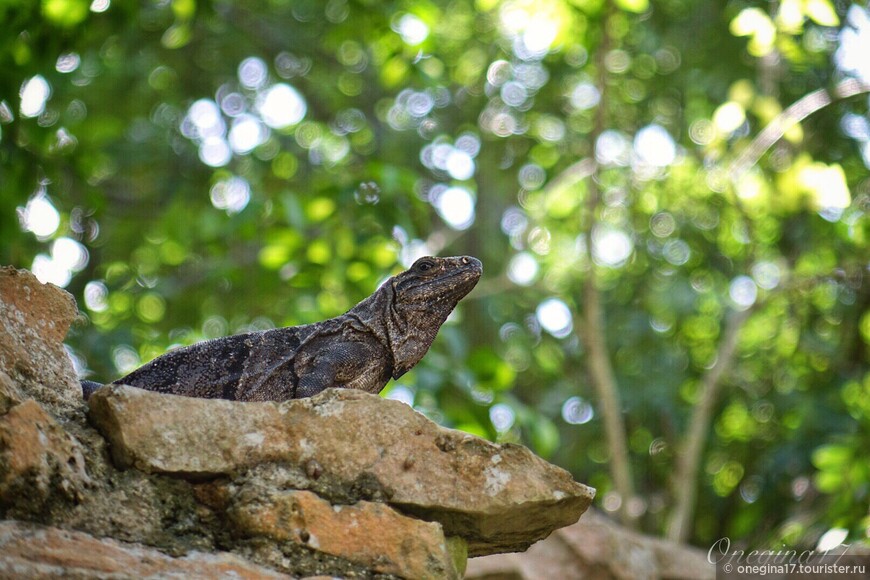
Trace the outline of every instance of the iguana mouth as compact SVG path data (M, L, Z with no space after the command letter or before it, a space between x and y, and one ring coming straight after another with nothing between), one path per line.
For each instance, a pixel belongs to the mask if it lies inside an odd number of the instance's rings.
M480 261L472 257L465 256L461 258L464 268L445 274L437 280L439 283L444 280L449 280L458 277L468 277L468 281L476 284L479 280L482 274L482 265Z
M455 297L461 298L468 294L477 284L482 274L482 267L475 267L472 265L471 267L447 274L438 280L439 285L443 282L452 281L457 278L461 281L449 285L455 290L449 294Z

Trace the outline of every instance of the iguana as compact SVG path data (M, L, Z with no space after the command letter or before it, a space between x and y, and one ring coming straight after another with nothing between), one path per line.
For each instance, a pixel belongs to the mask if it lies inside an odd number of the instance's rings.
M420 258L407 270L387 280L374 293L340 316L317 323L247 333L209 340L167 352L129 374L112 382L164 393L241 401L278 401L312 396L329 387L344 387L378 393L391 378L398 379L420 361L432 343L440 327L461 299L473 289L482 274L482 263L474 257ZM102 384L91 381L81 381L85 399Z

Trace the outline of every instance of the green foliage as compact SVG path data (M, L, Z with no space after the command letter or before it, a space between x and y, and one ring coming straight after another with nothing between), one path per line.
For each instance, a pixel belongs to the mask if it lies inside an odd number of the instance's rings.
M788 128L745 174L734 175L730 165L791 103L849 73L833 65L839 31L857 30L839 3L819 0L740 4L694 0L470 0L416 2L306 1L43 2L0 2L0 262L28 268L72 291L85 317L68 340L80 369L107 381L174 346L232 333L311 322L341 313L422 252L477 255L485 263L485 280L460 307L422 363L385 392L445 424L496 440L526 444L598 489L604 508L614 510L613 454L590 373L584 284L594 273L606 324L602 337L620 391L641 525L662 534L681 490L672 481L690 419L722 351L727 317L748 308L704 444L692 541L703 546L727 534L754 546L810 546L830 527L844 527L859 541L868 529L870 422L870 287L867 283L870 196L867 98L843 100Z

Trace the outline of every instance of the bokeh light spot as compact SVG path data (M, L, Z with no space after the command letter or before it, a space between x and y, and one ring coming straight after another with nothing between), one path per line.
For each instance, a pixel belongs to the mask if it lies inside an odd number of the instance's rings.
M52 260L61 267L71 271L80 271L85 268L89 260L89 254L86 248L78 242L68 237L60 237L52 242L51 254Z
M573 329L573 324L571 312L565 302L557 298L549 298L539 304L536 310L536 317L542 328L552 335L558 338L563 338L569 335Z
M676 157L676 145L673 139L667 131L659 125L652 124L643 128L635 135L633 148L635 153L641 162L648 165L659 167L665 167L671 165Z
M614 268L623 266L633 252L633 242L627 233L620 229L601 224L595 227L592 233L593 245L593 259L597 264Z
M246 207L250 199L251 192L249 183L243 178L236 176L218 182L210 189L210 198L212 203L215 208L224 210L230 215L240 212Z
M673 240L670 240L665 243L662 253L666 260L673 265L678 266L684 265L689 260L691 253L689 246L684 240L677 239Z
M606 130L597 139L595 147L595 155L597 160L604 165L628 166L629 161L630 143L627 137L619 131L613 130Z
M240 116L234 120L228 137L229 143L234 152L241 154L248 153L261 144L268 138L268 133L257 118L252 115L245 114Z
M266 125L275 129L282 129L299 123L304 117L307 111L307 105L303 97L296 89L285 83L280 83L271 87L260 96L257 101L257 109Z
M600 91L590 82L586 81L577 84L574 88L570 95L569 100L572 106L579 110L586 110L596 106L599 102L600 98Z
M665 238L671 235L675 231L676 225L674 217L669 212L659 212L650 218L650 229L655 236L661 238Z
M79 66L81 62L80 56L74 52L61 54L57 59L55 68L58 72L65 73L69 73L75 71Z
M725 135L729 135L738 129L746 121L745 109L738 103L733 101L729 101L718 107L713 115L713 123L718 130Z
M760 287L766 290L771 290L777 287L781 279L781 268L776 264L769 261L764 261L754 264L751 271L755 283Z
M544 169L538 165L533 163L524 165L520 169L518 175L519 184L525 189L531 191L537 190L543 185L546 180L546 173Z
M846 25L841 30L839 40L839 46L834 56L834 61L840 70L851 74L865 82L870 82L870 61L867 57L870 52L870 10L854 3L848 10L846 18Z
M21 101L20 110L23 117L35 117L43 113L45 109L46 103L50 96L51 90L50 86L46 79L40 75L36 75L23 84L20 94Z
M445 222L452 228L458 230L464 230L471 226L475 218L475 212L474 201L470 193L466 188L457 186L444 189L439 192L434 200L434 205L436 210Z
M264 86L268 78L268 70L264 61L257 57L250 57L243 60L238 67L238 77L241 84L248 89L258 89Z
M414 400L414 392L409 388L403 385L394 385L385 396L387 399L399 401L406 404L406 405L413 406Z
M32 265L31 270L35 277L42 283L51 283L63 288L67 286L71 280L71 272L59 264L46 254L37 254L34 258Z
M232 158L232 151L226 141L222 137L215 136L204 139L199 148L199 155L201 160L206 164L213 167L221 167L227 165Z
M757 287L753 279L745 275L741 275L733 279L729 288L729 295L737 310L745 310L749 308L755 303L757 296Z
M831 528L822 535L819 540L816 549L820 552L827 552L841 545L848 538L848 530L843 528Z
M411 14L404 14L393 24L392 29L401 36L403 41L410 46L416 46L424 42L430 33L428 25L415 15Z
M445 168L452 178L459 180L465 180L469 179L474 175L475 169L475 163L469 154L458 149L454 148L448 153L445 164Z
M561 414L564 421L570 424L576 425L588 423L594 416L594 411L591 405L581 397L577 396L572 396L563 403L561 410Z
M539 264L533 255L528 252L521 252L512 257L508 265L507 274L508 278L516 284L523 286L529 286L535 279L539 270Z
M31 232L39 238L47 238L54 234L60 224L60 214L43 193L39 193L31 198L21 213L22 223L24 229Z
M85 305L91 312L103 312L107 310L108 306L108 290L105 284L100 281L90 281L85 285L84 292Z
M498 403L491 406L489 410L489 416L494 428L500 433L506 433L513 425L516 418L516 413L510 406L504 403Z

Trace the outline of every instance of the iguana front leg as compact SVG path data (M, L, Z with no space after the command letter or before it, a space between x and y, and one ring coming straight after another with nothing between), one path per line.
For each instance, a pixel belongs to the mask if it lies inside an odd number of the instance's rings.
M364 335L355 339L336 342L325 340L316 340L304 345L296 355L295 372L298 378L294 399L312 396L330 387L354 388L376 393L380 391L389 379L392 371L392 357L372 336Z
M304 373L299 376L297 385L294 393L293 398L302 398L312 396L331 386L341 386L335 384L336 380L337 368L333 361L326 357L321 357L318 361L306 369Z

